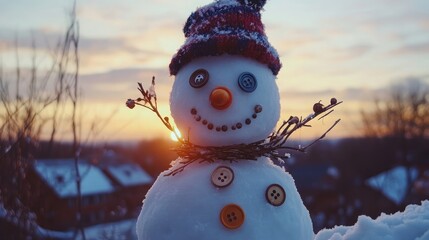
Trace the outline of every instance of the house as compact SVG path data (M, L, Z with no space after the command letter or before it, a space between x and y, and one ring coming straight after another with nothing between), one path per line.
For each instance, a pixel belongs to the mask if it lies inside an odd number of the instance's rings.
M289 170L295 181L298 190L312 218L315 231L319 230L326 227L332 227L335 225L350 225L355 223L359 215L367 215L371 217L377 217L381 211L388 212L393 212L395 205L393 201L385 196L382 192L373 188L366 184L364 178L357 176L345 176L340 169L333 165L321 163L317 164L305 164L295 165Z
M403 166L397 166L370 178L365 182L371 187L382 192L385 196L398 205L402 203L406 197L407 192L412 186L418 175L417 169L413 168L408 169ZM408 182L408 178L409 177L411 182ZM409 176L406 175L409 174Z
M101 167L90 163L85 160L79 160L77 166L79 170L81 179L80 186L81 200L78 202L78 191L77 184L76 167L74 159L40 159L35 161L32 173L30 173L34 183L34 200L29 205L38 217L37 221L43 228L65 231L75 228L78 223L77 218L81 219L80 223L83 227L126 219L134 216L135 209L140 205L144 195L154 180L142 169L138 165L131 163L117 163L113 166L105 166ZM81 207L81 215L78 214L79 204Z
M327 164L297 164L290 168L289 171L294 178L297 189L301 196L305 205L309 211L312 218L315 229L321 229L327 225L330 218L337 215L337 211L339 207L339 193L337 189L338 186L337 181L339 173L337 171L335 167Z
M109 164L104 166L100 166L105 174L109 177L116 187L115 195L121 202L130 214L139 214L141 207L143 198L153 182L153 178L138 165L139 164L128 162L120 162L122 163Z

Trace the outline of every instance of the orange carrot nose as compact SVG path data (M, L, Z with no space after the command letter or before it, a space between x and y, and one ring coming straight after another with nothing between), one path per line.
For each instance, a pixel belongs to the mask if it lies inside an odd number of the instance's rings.
M232 94L227 87L217 87L211 92L210 97L210 102L212 106L216 109L221 110L223 110L227 108L231 105L232 101Z

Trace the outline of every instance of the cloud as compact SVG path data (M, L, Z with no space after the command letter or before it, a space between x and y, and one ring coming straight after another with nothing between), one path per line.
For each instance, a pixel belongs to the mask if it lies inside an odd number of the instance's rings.
M168 65L169 60L173 54L173 51L169 52L165 51L161 46L153 46L162 42L162 39L151 43L150 37L142 35L136 36L98 37L99 38L86 37L81 35L79 41L79 53L81 64L81 70L83 73L108 71L109 69L113 69L131 67L136 67L139 65L147 65L150 67L161 64ZM30 59L33 52L33 43L38 53L38 54L50 57L64 37L63 32L52 31L41 29L34 30L31 32L17 32L0 29L0 53L5 53L14 51L16 46L23 58ZM158 33L163 34L159 30Z
M329 104L330 98L335 97L340 101L351 102L355 105L360 105L363 107L373 103L377 99L387 99L391 92L398 89L405 91L410 88L417 86L424 87L429 89L429 75L423 75L421 76L406 76L389 80L388 84L374 88L363 87L348 87L343 89L325 88L327 89L309 91L299 90L293 90L293 89L281 91L281 99L284 99L290 102L300 102L315 103L322 99L322 104Z
M126 41L124 39L118 38L82 38L81 40L80 38L79 50L83 51L83 52L92 54L96 53L109 52L113 52L119 50L130 52L130 53L133 52L140 51L134 47L128 45Z
M424 29L428 31L429 31L429 18L425 18L427 19L422 19L420 22L420 24L422 27Z
M318 35L313 31L302 29L296 28L288 29L287 32L284 32L285 27L274 25L273 29L269 29L271 31L266 34L270 36L270 40L272 44L278 51L280 55L284 55L287 53L302 49L306 47L320 44L324 40Z
M162 49L156 48L150 49L136 45L127 38L82 38L79 50L83 67L83 71L87 73L94 72L103 72L112 69L135 67L145 65L150 67L154 67L154 65L158 65L159 59L166 62L172 55L165 53Z
M308 102L315 103L321 100L323 104L329 104L330 99L333 97L337 98L340 101L356 102L360 102L364 104L368 102L368 101L372 101L374 97L386 90L382 89L370 89L361 87L363 88L347 88L342 90L330 89L319 90L313 91L291 90L286 90L281 92L281 98L295 101Z
M33 48L33 44L38 50L53 50L56 44L63 38L62 33L52 30L41 28L30 31L15 31L8 29L1 28L0 31L0 41L8 48L2 50L7 50L14 49L17 47L21 50L28 50Z
M162 79L157 81L162 84L169 82L165 79L169 77L166 69L148 68L124 68L122 69L117 69L111 70L107 72L90 74L86 74L80 77L84 81L89 81L96 84L101 83L113 84L118 82L118 80L134 81L135 82L144 80L145 77L149 81L155 75Z
M398 56L414 54L418 54L418 55L422 54L429 53L429 40L428 42L412 43L400 46L395 49L394 49L387 53L390 55L397 56Z
M12 31L4 29L0 29L0 42L5 46L10 47L14 47L16 46L21 49L31 49L33 42L36 46L36 48L51 51L55 45L65 37L63 32L53 31L39 28L29 32ZM132 41L133 39L122 36L112 37L98 37L100 38L86 37L81 35L79 38L79 50L82 52L91 54L107 52L114 52L119 50L135 54L142 51L142 48L135 47ZM162 53L162 50L157 51L152 49L145 51L149 54L158 54ZM142 40L138 38L134 40Z
M329 51L332 53L332 58L336 60L350 60L358 58L363 56L367 53L370 52L373 47L369 44L360 43L346 47L336 47Z
M8 50L12 47L11 46L10 42L2 39L0 39L0 53L6 50Z
M137 82L141 82L144 87L150 87L152 76L155 76L156 82L157 94L159 95L159 99L166 101L172 84L172 79L166 69L156 69L130 68L128 69L117 69L106 72L93 74L85 74L80 77L80 82L85 93L85 99L93 101L123 101L124 99L138 97Z

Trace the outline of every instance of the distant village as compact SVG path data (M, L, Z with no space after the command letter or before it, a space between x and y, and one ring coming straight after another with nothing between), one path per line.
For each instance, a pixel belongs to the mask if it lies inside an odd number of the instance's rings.
M85 229L92 229L95 235L108 234L108 229L115 229L114 225L126 222L126 227L118 228L114 231L128 231L131 237L134 233L134 226L145 195L158 175L169 167L170 162L178 157L171 150L174 143L167 140L152 140L139 143L133 146L115 145L87 149L77 161L71 157L37 157L31 165L28 178L34 197L27 204L37 217L40 239L71 239L76 237L75 227L81 223ZM429 167L426 150L420 153L425 157L411 165L401 165L388 159L383 160L377 156L377 151L359 151L351 147L355 145L370 149L380 147L382 143L370 142L360 139L344 139L340 141L322 141L307 153L295 153L281 166L293 176L304 203L310 212L315 230L340 224L347 225L353 224L359 215L364 214L375 218L382 212L391 213L401 210L408 204L429 198ZM6 213L0 209L0 219L10 223ZM80 174L80 189L77 188L76 165ZM79 207L81 215L76 217ZM65 155L60 151L57 155ZM81 197L78 201L79 191Z

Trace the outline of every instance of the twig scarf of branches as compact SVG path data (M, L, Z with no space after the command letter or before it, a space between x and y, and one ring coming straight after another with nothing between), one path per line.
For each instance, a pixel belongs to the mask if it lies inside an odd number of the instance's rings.
M319 101L313 105L313 112L304 118L295 116L290 116L288 120L283 122L277 130L264 139L247 144L237 144L225 146L203 146L192 144L190 141L179 136L170 122L168 117L162 117L158 110L155 88L155 77L153 77L151 85L148 90L144 89L141 83L138 83L138 89L142 96L136 99L127 99L126 106L132 109L137 105L148 109L155 113L164 125L175 134L179 144L174 149L181 159L181 166L167 173L166 176L176 175L181 172L189 165L195 162L213 162L217 160L230 161L230 162L246 160L255 160L259 157L265 156L280 164L284 163L284 159L290 158L290 154L280 154L279 151L285 149L302 152L306 152L307 149L323 138L339 123L341 119L337 119L320 137L314 140L304 147L291 147L285 145L290 136L297 130L303 127L312 127L307 123L316 118L318 120L322 119L334 111L334 107L342 103L342 101L338 102L336 98L331 98L329 105L325 106Z

